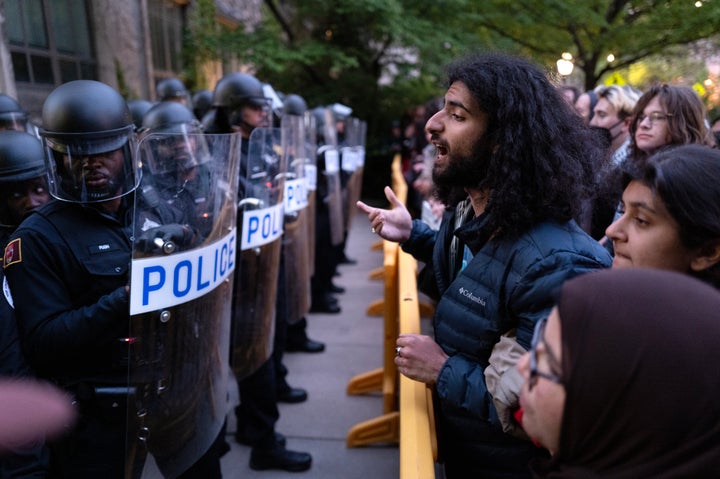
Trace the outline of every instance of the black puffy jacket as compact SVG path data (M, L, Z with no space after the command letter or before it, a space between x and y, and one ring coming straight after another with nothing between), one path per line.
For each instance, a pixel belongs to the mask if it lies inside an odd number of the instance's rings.
M453 233L454 215L445 215L439 231L434 231L420 221L415 221L410 239L403 244L403 250L432 265L436 285L440 295L433 321L435 339L449 357L438 375L435 391L435 405L441 458L455 470L477 471L487 477L504 477L502 470L511 477L521 477L529 475L525 468L528 460L537 453L531 444L503 433L485 383L484 372L494 345L505 332L517 328L517 341L528 350L535 322L548 315L553 305L553 294L565 280L584 273L609 267L612 261L606 250L588 235L573 221L563 224L548 222L540 223L519 237L490 236L483 228L486 222L485 216L472 219ZM450 265L448 257L453 234L471 251L473 259L454 277L459 265Z

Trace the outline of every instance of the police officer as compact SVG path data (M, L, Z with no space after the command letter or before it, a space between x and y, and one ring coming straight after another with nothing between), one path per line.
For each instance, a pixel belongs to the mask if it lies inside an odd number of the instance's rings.
M49 200L47 191L42 147L40 141L30 134L14 130L0 131L0 234L0 245L4 248L10 235L25 216ZM0 282L3 286L3 294L0 298L0 376L18 378L32 375L21 349L11 293L0 268ZM31 445L19 446L11 453L0 457L0 478L28 477L40 478L46 476L48 472L49 451L43 444Z
M133 122L136 128L136 131L142 127L143 118L145 114L149 109L153 107L154 103L147 100L141 99L136 99L128 102L128 106L130 110L132 116Z
M336 290L332 281L338 265L337 245L333 244L331 230L332 215L330 210L333 206L329 204L331 200L331 187L325 165L325 149L331 145L327 145L324 132L328 126L325 107L319 106L311 111L316 120L318 141L317 168L317 189L315 261L313 277L311 279L311 313L339 314L341 310L337 297L333 294ZM339 223L334 227L339 228Z
M159 81L156 86L156 93L158 101L172 101L179 102L189 107L191 102L189 93L184 83L180 79L173 77L165 78Z
M286 351L293 352L299 352L318 353L324 351L325 345L321 342L310 339L307 334L307 318L304 316L297 321L288 324L286 346ZM297 94L292 93L285 96L283 103L282 115L303 116L307 111L307 104L303 97ZM313 225L317 225L317 221L312 221ZM316 253L313 257L318 258ZM316 247L313 243L312 248Z
M5 94L0 94L0 130L15 130L19 131L32 132L32 128L29 121L26 113L15 99Z
M0 244L4 247L10 235L20 223L23 218L33 210L47 202L50 198L47 188L45 163L43 159L44 154L39 140L28 133L12 130L0 131Z
M147 168L153 180L153 186L165 202L189 214L188 223L203 237L208 236L214 220L212 212L214 193L209 165L210 156L200 123L189 108L178 102L165 101L157 104L147 111L143 119L140 135L144 137L153 133L157 134L150 146L153 151L143 159L143 167Z
M92 478L103 477L124 478L127 429L127 399L133 388L128 383L129 292L128 275L131 256L133 221L165 225L177 220L176 215L161 207L132 212L141 176L135 152L136 142L133 122L126 102L118 92L108 85L93 80L77 80L58 86L47 98L43 107L43 127L40 132L46 153L50 194L55 198L31 214L15 231L5 249L4 266L14 301L22 343L31 366L38 376L52 380L74 396L80 412L79 423L61 439L50 444L52 477ZM182 477L220 477L219 458L205 456ZM158 227L151 230L179 244L186 242L185 228L172 228L168 236ZM142 457L131 466L133 476L139 475L144 462Z
M206 113L208 112L212 105L212 92L207 89L202 89L195 92L192 96L192 110L198 121L202 121Z
M282 363L287 323L286 318L282 315L283 305L279 302L275 319L274 346L272 356L250 375L238 381L240 404L235 410L238 427L235 437L238 442L252 447L250 465L251 469L279 469L291 471L304 471L311 467L312 458L308 453L289 450L285 446L285 436L275 432L275 424L279 418L278 400L283 399L287 402L301 402L308 397L304 390L290 387L284 380L285 369ZM205 116L204 131L211 133L238 133L243 137L240 176L242 189L247 167L250 135L255 128L269 126L269 100L265 96L262 84L254 76L244 73L230 73L219 80L213 92L213 110ZM283 278L278 278L279 285Z

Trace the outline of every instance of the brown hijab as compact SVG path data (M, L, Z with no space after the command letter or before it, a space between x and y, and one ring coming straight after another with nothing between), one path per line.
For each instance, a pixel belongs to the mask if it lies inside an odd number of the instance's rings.
M644 269L620 269L590 273L569 281L563 286L558 304L561 323L563 381L567 394L558 453L550 463L534 470L541 477L683 478L716 477L720 472L720 291L687 275L665 271Z

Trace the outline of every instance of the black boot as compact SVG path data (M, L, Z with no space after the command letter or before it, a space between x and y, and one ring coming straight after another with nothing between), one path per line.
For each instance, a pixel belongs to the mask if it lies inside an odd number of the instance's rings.
M292 472L299 472L307 470L311 467L312 459L311 455L307 453L289 450L277 443L269 448L262 448L256 447L252 449L249 464L251 469L256 470L260 470L277 469Z
M310 339L306 337L304 340L294 341L288 341L286 345L286 352L296 352L317 353L325 351L325 344L321 342Z
M301 388L296 388L286 385L286 386L278 389L277 394L277 401L280 402L292 404L306 401L308 397L307 391Z
M337 314L341 312L341 309L338 305L336 297L335 299L331 294L326 294L319 297L313 298L310 310L311 313L318 313Z

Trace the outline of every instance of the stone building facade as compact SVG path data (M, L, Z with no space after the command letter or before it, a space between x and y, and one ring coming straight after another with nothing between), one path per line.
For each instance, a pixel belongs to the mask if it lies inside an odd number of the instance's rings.
M95 79L115 87L128 99L155 99L154 87L158 80L170 76L181 76L183 66L181 53L184 29L195 0L0 0L0 91L18 100L34 121L38 121L44 99L58 85L76 79ZM261 0L215 0L217 22L240 28L252 28L260 19ZM209 63L204 69L209 89L231 67Z

